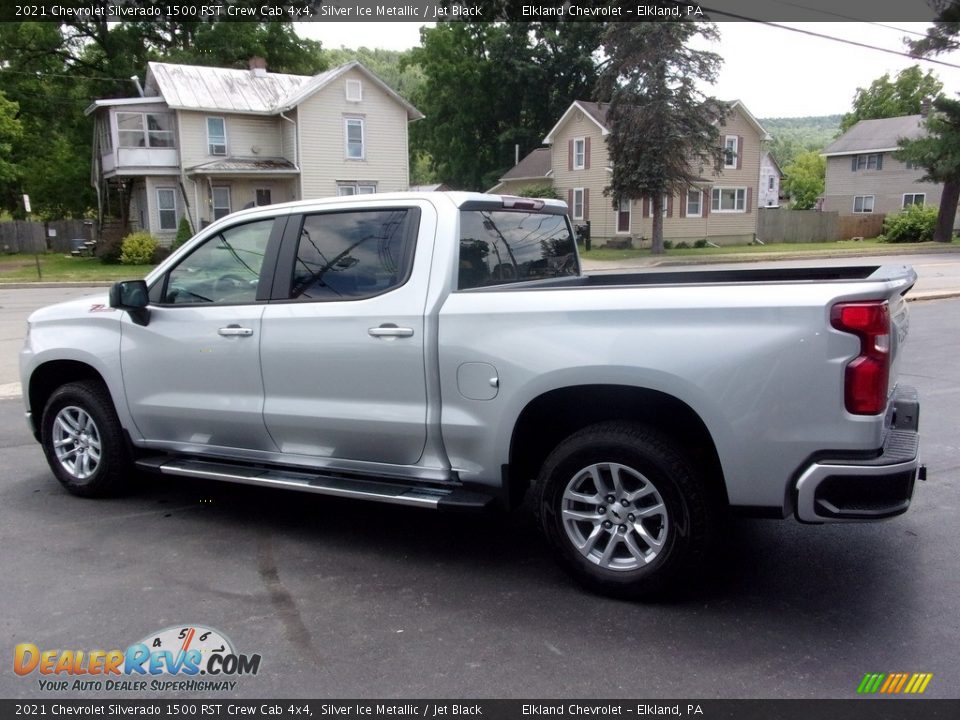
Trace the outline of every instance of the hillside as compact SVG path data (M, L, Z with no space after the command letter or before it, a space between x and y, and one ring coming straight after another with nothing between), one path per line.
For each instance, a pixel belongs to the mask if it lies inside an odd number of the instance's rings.
M770 147L771 152L781 168L789 164L797 153L808 150L822 150L836 137L840 130L841 115L780 118L765 118L758 120L773 138Z

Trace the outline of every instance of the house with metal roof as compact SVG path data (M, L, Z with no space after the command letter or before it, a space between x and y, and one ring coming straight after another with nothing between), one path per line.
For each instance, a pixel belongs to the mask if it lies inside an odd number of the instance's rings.
M193 231L239 208L310 198L407 190L409 186L408 124L424 115L359 62L354 61L311 77L268 72L263 58L253 58L247 70L149 62L145 83L139 97L96 100L86 109L95 119L91 181L98 193L101 216L119 217L127 229L146 229L163 242L172 241L182 217L188 217Z
M826 211L836 211L842 216L860 216L897 213L912 204L939 205L942 188L940 184L920 181L925 171L893 156L902 138L915 139L924 135L924 116L920 114L881 119L872 119L860 121L828 146L822 153L826 158L825 186L822 209Z
M550 183L560 197L567 200L571 220L578 225L590 224L592 238L596 244L631 241L637 246L652 237L651 198L622 202L616 209L602 191L610 182L612 167L605 141L610 131L607 118L608 104L574 100L543 140L546 147L535 149L501 177L493 192L523 194L525 187ZM691 243L704 238L718 244L751 242L756 236L763 144L770 136L741 102L733 101L730 113L719 133L726 152L723 170L715 174L711 169L701 170L701 180L685 192L664 199L664 238L676 242Z

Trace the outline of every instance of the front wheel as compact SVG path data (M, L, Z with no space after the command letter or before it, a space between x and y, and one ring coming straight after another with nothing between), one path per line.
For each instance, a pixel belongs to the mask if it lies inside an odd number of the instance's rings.
M63 385L51 395L44 409L41 424L41 442L47 461L58 480L72 494L84 497L100 497L116 494L125 484L130 471L130 466L121 427L108 392L102 384L91 381L82 381Z
M701 478L671 439L652 428L628 422L607 422L588 427L568 437L547 457L537 481L538 512L544 531L568 571L580 582L601 593L622 597L637 598L662 593L693 575L705 556L716 516Z

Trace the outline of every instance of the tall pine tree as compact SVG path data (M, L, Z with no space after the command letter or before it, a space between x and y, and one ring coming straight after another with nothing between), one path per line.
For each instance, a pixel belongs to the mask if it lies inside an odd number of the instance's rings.
M607 118L610 131L607 141L613 168L611 181L604 191L617 207L622 200L638 200L645 196L651 198L653 222L652 249L654 253L663 253L663 195L685 192L699 180L708 166L718 173L724 164L718 129L729 112L729 106L703 94L697 87L697 81L715 82L721 59L716 53L689 49L688 44L697 34L712 40L719 38L714 24L685 20L633 23L611 23L604 37L604 49L608 59L602 71L597 95L610 102Z
M928 134L924 137L912 140L904 139L899 140L900 150L894 154L898 159L911 162L927 172L921 180L942 183L941 199L934 236L934 241L950 243L952 239L953 225L960 196L960 101L942 98L934 101L934 111L927 119L925 123Z

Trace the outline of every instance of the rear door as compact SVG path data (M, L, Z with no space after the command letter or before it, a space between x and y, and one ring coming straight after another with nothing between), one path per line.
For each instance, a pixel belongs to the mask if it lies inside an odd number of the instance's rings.
M264 414L266 427L283 453L335 460L400 465L416 464L426 443L427 402L424 338L424 311L436 214L431 204L380 201L353 205L349 208L305 214L287 229L274 283L274 299L262 315L262 369L265 395ZM428 247L417 248L418 237L429 237Z

